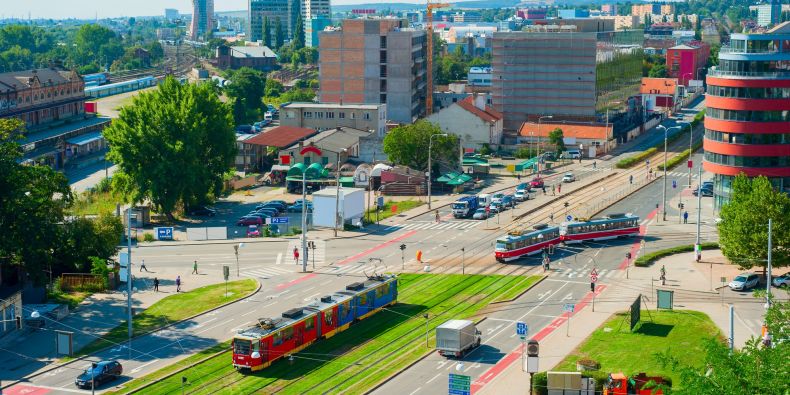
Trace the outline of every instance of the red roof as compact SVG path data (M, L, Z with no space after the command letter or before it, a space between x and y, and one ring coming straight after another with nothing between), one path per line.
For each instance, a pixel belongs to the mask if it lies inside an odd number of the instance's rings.
M547 137L551 131L557 128L562 129L564 138L573 137L579 139L586 139L607 140L613 129L613 125L599 124L563 123L545 123L540 124L529 122L524 122L520 128L519 135L527 137Z
M285 148L291 146L300 141L317 133L317 131L313 129L288 126L278 126L266 132L257 135L244 141L245 144L248 144L281 148Z
M485 106L485 111L480 109L474 105L474 96L469 96L464 99L456 103L464 109L480 118L485 121L493 123L497 121L502 119L502 114L498 112L491 107Z

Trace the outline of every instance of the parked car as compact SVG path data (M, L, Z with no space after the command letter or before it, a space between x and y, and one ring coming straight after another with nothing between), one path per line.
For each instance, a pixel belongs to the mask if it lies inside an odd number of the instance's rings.
M501 202L503 206L508 207L515 207L516 203L516 199L511 195L506 195L502 198Z
M569 173L565 173L562 179L563 184L564 183L568 183L576 181L575 175L571 172L567 172Z
M304 205L300 202L295 204L288 207L287 211L290 212L302 212L303 208ZM312 204L311 202L307 202L306 209L306 211L311 212L313 208Z
M555 157L555 153L553 152L546 152L542 154L544 160L550 161L554 161L556 159Z
M261 235L261 231L259 226L257 225L249 225L246 233L248 238L249 237L260 237Z
M578 159L581 157L581 153L577 150L567 150L569 151L565 151L561 154L561 158L570 159Z
M115 380L121 376L123 369L121 364L117 361L100 361L100 362L93 364L76 378L75 383L78 388L91 388L95 385L97 386L103 383Z
M254 216L244 216L237 221L237 226L261 225L264 223L264 219L262 217Z
M530 180L530 187L533 188L543 188L544 184L544 182L543 178L539 177L535 177L531 182Z
M486 212L485 208L478 208L473 214L472 218L476 220L483 220L487 218L488 216Z
M256 133L255 129L253 125L239 125L235 128L236 133L245 134L252 134Z
M493 203L501 203L505 195L502 193L497 193L493 195L491 201Z
M779 287L786 287L790 286L790 272L789 272L774 278L772 282L774 286Z
M267 203L273 203L277 204L288 207L288 203L282 200L272 200Z
M216 214L216 210L210 207L206 206L199 206L197 207L193 207L188 210L188 214L191 216L201 216L214 217Z
M277 203L268 202L268 203L258 205L254 208L257 210L266 209L270 209L275 210L278 212L284 211L287 207L279 204Z
M515 188L516 191L522 191L526 193L527 193L530 191L530 187L528 183L519 183Z
M514 199L515 197L516 201L525 201L529 199L529 194L522 190L517 190L515 194L514 195Z
M729 288L733 290L741 290L745 291L752 288L757 286L759 283L759 278L757 274L751 273L742 273L734 278L729 284Z
M491 213L499 213L505 210L501 203L496 202L492 202L489 206L489 209Z
M700 195L700 194L704 197L712 197L713 195L713 190L711 185L711 187L707 187L703 185L699 188L692 191L693 195L696 196Z
M274 208L263 208L256 210L250 214L263 214L267 216L268 217L273 217L279 215L279 211Z

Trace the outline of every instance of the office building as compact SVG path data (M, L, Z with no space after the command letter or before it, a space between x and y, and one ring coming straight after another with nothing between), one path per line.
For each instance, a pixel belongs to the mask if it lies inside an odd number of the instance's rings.
M453 15L452 19L454 23L468 23L481 22L482 18L481 14L477 12L472 12L466 11L464 12L457 12Z
M301 0L301 12L303 20L307 20L318 17L324 17L331 18L331 11L330 0Z
M327 27L331 26L332 24L331 18L322 16L318 16L310 19L305 20L305 45L308 47L319 47L319 33Z
M179 19L180 17L179 11L177 9L173 9L167 8L166 10L165 8L164 16L167 21L171 21Z
M666 56L666 67L669 77L678 79L680 85L689 86L689 81L699 79L699 75L705 67L710 56L710 46L706 43L699 41L693 41L686 44L678 45L667 49Z
M558 17L561 19L590 18L590 11L586 9L559 9L558 12Z
M528 20L541 20L546 19L547 12L547 8L533 8L535 9L529 8L531 9L521 9L517 10L516 16L523 19Z
M790 56L790 22L785 22L762 34L731 34L729 46L723 46L719 54L719 64L709 70L706 78L707 84L704 150L704 170L714 173L714 191L715 207L719 208L729 200L734 177L742 172L750 177L767 176L778 190L790 194L790 71L786 66Z
M425 112L426 66L426 31L404 27L405 21L398 19L349 19L343 21L341 29L320 32L319 58L320 102L325 103L386 104L387 119L403 123L412 123Z
M642 32L637 30L617 31L595 31L591 25L585 25L591 30L583 31L571 30L570 26L554 27L555 31L544 31L506 32L494 33L492 55L492 99L494 109L503 114L505 130L516 131L524 121L536 121L540 116L553 115L555 120L584 121L595 121L602 117L598 115L616 103L625 103L629 97L637 93L641 79L642 55ZM609 22L606 27L612 28L612 21L584 19L580 21Z
M605 4L601 5L601 13L610 16L616 16L617 14L617 5L615 4Z
M296 22L301 8L300 0L249 0L248 5L248 33L249 41L258 41L263 39L263 32L264 20L268 17L270 30L270 36L274 43L277 21L279 18L286 40L290 40L293 36L293 32L296 26Z
M190 38L193 40L207 39L206 38L213 28L214 10L214 0L193 0L193 7L192 20L190 26Z
M237 69L243 67L247 67L262 71L270 71L276 68L277 62L277 55L269 48L265 46L232 46L220 45L216 50L217 66L221 69Z
M360 130L371 130L378 136L383 138L387 131L386 104L350 104L328 103L301 103L297 102L283 105L280 110L280 125L323 130L339 127L348 127Z
M766 27L771 26L779 22L781 17L782 9L781 3L777 0L768 0L768 3L757 5L757 23L759 26Z

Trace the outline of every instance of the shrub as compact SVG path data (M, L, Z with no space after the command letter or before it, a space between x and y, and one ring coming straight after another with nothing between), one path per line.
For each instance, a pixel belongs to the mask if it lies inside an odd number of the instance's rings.
M692 151L691 152L688 148L678 155L667 161L667 169L671 169L688 159ZM698 142L692 147L694 152L695 151L702 147L702 142ZM656 167L660 170L664 171L664 164L660 164Z
M143 236L143 241L147 242L151 242L155 241L153 234L149 233L144 233Z
M660 259L671 255L688 252L694 252L694 244L690 245L683 245L656 251L640 256L634 261L634 265L640 267L645 267ZM701 243L701 249L706 250L719 249L718 243L712 242L708 242L706 243Z
M532 393L538 395L548 395L547 382L547 372L538 372L533 375L531 381Z
M638 154L621 160L617 162L615 166L620 169L624 169L632 167L637 164L642 163L648 158L653 155L659 150L655 147L651 147L643 152Z

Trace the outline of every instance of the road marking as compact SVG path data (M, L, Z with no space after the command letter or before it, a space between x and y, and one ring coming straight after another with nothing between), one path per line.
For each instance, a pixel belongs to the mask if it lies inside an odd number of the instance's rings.
M439 373L437 373L437 374L426 382L426 384L430 383L431 382L443 374Z
M303 299L305 302L309 301L315 297L321 294L319 293L321 292L308 296Z
M414 390L414 391L409 394L409 395L413 395L417 393L421 388L422 387L418 387L418 388Z
M232 319L230 319L212 327L208 328L205 329L201 331L195 332L195 335L217 328L223 325L225 325L236 319L230 318Z
M307 288L302 290L302 292L306 292L311 290L315 288L316 287L309 287Z
M437 370L441 369L444 365L448 363L448 361L444 360L438 362Z
M5 389L6 393L21 394L29 394L42 393L36 389L42 389L49 390L70 392L71 393L84 394L89 393L84 390L80 390L66 387L66 385L73 385L73 381L71 381L62 387L56 387L41 385L19 384L12 387L8 389Z
M540 300L542 299L551 293L554 290L549 290L543 293L538 294L538 299Z
M324 282L323 282L319 285L327 285L333 282L331 281L333 280L329 280Z
M255 310L252 310L246 313L240 315L242 316L246 316L255 312Z
M567 284L563 284L563 285L559 287L559 289L551 294L551 296L541 301L531 309L521 316L516 319L517 321L521 320L548 301L550 297L561 291ZM492 339L500 334L503 330L507 329L507 327L506 327L501 330L489 338ZM512 335L515 336L515 334Z
M140 371L145 367L158 361L159 361L159 359L155 359L151 361L137 367L131 370L130 373L132 374L136 373Z
M282 253L278 253L277 256L275 264L280 265L282 262L282 258L283 254Z
M200 328L204 326L208 323L212 321L219 319L215 317L215 318L210 319L202 323L198 323L197 325L190 328L187 329L197 329ZM184 328L186 329L188 328Z

